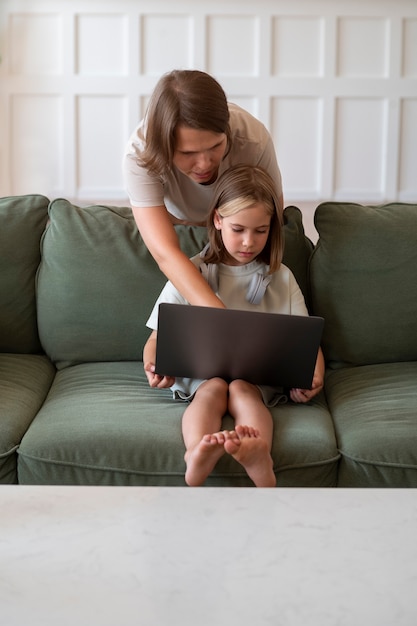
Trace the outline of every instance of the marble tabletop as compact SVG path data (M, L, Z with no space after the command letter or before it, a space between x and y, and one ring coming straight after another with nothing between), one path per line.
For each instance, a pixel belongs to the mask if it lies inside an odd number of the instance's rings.
M225 489L197 488L59 487L0 486L0 621L3 626L222 626L227 624L243 626L415 626L417 621L417 490Z

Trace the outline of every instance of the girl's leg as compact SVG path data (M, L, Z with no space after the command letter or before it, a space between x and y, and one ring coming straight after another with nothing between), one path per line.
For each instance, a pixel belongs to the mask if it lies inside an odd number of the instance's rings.
M228 395L228 384L220 378L215 378L206 381L199 387L193 399L183 414L182 429L186 451L184 456L187 467L185 477L187 484L191 486L197 486L203 484L207 477L211 472L220 458L225 453L224 444L226 439L237 438L236 433L220 432L222 418L227 409Z
M257 487L275 487L276 479L273 469L273 461L270 453L272 444L273 428L272 417L269 410L263 402L260 391L256 386L241 380L235 380L229 386L229 401L228 405L229 411L235 420L235 429L239 439L239 444L234 440L227 441L224 447L245 469Z

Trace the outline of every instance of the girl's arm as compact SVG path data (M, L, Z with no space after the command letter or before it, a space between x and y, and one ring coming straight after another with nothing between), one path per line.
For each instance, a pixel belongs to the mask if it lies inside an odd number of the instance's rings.
M138 228L145 244L163 273L174 285L185 299L192 305L209 306L219 308L225 308L223 303L214 293L198 269L180 249L179 241L167 210L164 205L159 207L137 208L132 207L133 214Z
M150 387L165 388L171 387L175 381L175 377L161 376L155 373L156 347L157 332L154 330L149 337L144 347L143 356L144 370L148 380Z
M323 388L324 384L325 362L323 354L321 348L319 348L315 369L313 379L312 386L311 390L295 389L290 390L290 397L294 402L301 403L306 403L319 393Z

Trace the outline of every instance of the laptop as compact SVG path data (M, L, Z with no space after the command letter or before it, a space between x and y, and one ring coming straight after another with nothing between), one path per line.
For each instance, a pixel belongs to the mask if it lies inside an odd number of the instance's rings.
M204 379L220 377L226 380L243 379L254 384L288 388L310 389L324 324L324 318L313 316L300 316L166 303L161 303L159 309L156 360L155 366L157 374L171 376Z

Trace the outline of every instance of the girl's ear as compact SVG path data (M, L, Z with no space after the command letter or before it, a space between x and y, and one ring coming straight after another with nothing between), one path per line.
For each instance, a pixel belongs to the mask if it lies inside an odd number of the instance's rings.
M222 224L222 219L218 212L217 208L214 212L213 219L213 223L215 227L217 230L221 230Z

